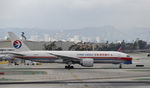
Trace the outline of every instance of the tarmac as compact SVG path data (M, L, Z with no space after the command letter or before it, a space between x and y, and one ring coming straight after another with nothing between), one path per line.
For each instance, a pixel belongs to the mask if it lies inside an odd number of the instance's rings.
M17 66L13 65L1 64L0 67L0 72L2 72L5 74L0 74L0 88L49 88L136 88L150 88L150 57L146 57L146 53L131 53L130 56L133 57L133 64L131 65L123 65L123 69L119 69L119 65L105 64L94 64L94 67L82 67L79 65L74 65L76 69L64 69L65 64L53 64L55 63L49 64L45 64L33 66L29 66L21 64L22 65ZM143 67L136 66L138 65L143 66Z

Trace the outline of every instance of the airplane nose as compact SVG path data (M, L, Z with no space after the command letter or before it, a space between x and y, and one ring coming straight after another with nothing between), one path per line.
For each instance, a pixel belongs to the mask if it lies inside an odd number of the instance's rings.
M132 58L133 60L132 56L128 62L128 64L132 64Z

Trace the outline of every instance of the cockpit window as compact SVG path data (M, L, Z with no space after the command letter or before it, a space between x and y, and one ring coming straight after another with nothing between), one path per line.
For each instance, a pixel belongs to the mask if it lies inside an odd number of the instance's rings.
M130 57L128 54L127 57Z

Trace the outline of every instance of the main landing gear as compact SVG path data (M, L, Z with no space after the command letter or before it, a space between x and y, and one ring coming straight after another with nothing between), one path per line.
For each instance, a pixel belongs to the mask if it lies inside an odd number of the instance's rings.
M65 69L74 69L74 66L67 65L66 67L65 65Z
M67 65L66 64L65 69L74 69L74 66L71 66L72 64L71 60L70 62L66 63Z

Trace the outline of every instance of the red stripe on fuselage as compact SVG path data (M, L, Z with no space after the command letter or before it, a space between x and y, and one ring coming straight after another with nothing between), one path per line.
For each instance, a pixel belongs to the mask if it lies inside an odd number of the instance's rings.
M81 58L93 58L106 59L119 59L129 61L133 59L130 57L78 57Z

